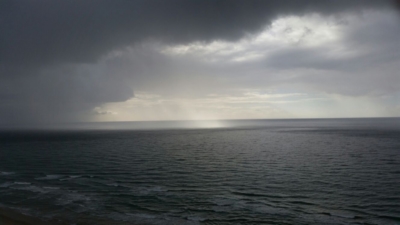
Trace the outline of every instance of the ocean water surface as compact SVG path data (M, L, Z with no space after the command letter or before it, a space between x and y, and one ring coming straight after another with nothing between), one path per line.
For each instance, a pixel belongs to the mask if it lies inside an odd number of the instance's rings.
M103 220L110 224L289 224L364 224L389 225L400 224L400 118L382 119L270 120L227 121L214 125L187 127L180 124L174 130L174 122L162 123L159 130L154 123L148 126L129 124L85 125L83 130L8 130L0 131L0 206L45 219L59 219L71 224L100 224Z

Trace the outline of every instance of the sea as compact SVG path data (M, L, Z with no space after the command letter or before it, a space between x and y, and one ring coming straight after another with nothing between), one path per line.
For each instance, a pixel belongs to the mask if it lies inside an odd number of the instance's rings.
M211 225L244 224L285 224L290 225L335 224L400 225L400 118L364 118L360 119L312 119L158 122L131 122L84 124L62 128L4 129L0 132L0 207L50 221L63 221L68 224L203 224Z

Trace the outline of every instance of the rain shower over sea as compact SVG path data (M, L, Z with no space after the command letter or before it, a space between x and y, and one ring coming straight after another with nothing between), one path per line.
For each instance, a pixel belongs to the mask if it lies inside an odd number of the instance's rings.
M103 127L99 125L82 125L81 129L13 130L8 129L0 132L0 208L35 217L45 221L61 221L66 224L275 224L362 224L391 225L400 224L400 118L382 118L378 119L258 120L228 121L221 122L221 126L185 127L182 122L154 123L110 123Z

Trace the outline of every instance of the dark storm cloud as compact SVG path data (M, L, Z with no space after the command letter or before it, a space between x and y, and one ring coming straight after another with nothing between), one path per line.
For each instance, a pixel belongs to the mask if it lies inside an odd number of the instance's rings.
M106 102L125 101L134 95L127 81L136 74L118 74L104 68L94 68L90 66L112 51L136 44L150 39L158 42L173 44L195 41L235 40L248 33L256 32L280 15L293 14L300 15L309 12L317 12L323 14L331 14L372 8L376 9L392 7L392 2L388 0L342 0L330 1L312 0L296 1L282 0L276 1L254 0L168 0L121 0L117 1L99 0L70 0L66 1L56 0L19 1L3 0L0 5L0 122L52 121L76 120L76 114Z
M60 62L91 62L113 49L127 45L148 38L153 38L171 42L181 42L197 40L228 39L235 39L240 37L246 32L255 31L279 14L290 13L303 13L307 11L314 11L322 13L334 13L339 11L369 7L381 7L388 6L389 1L363 0L347 0L325 1L316 0L296 1L281 0L277 1L251 0L171 0L167 1L153 0L126 0L122 1L94 0L73 0L9 1L5 0L1 2L0 13L0 29L2 33L0 40L0 62L7 63L19 63L28 64Z

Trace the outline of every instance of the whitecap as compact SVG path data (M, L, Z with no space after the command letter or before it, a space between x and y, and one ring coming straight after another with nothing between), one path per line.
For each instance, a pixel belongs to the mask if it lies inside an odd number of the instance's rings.
M66 181L78 178L82 177L82 175L72 175L70 176L66 177L68 178L58 179L61 181Z
M71 204L75 202L83 202L81 201L87 202L91 200L88 196L82 194L76 193L69 193L71 194L66 194L57 199L57 205L66 205Z
M14 182L14 184L21 185L29 185L32 183L26 182Z
M8 172L2 171L1 173L0 171L0 175L5 175L3 176L12 175L16 173L14 172Z

